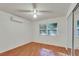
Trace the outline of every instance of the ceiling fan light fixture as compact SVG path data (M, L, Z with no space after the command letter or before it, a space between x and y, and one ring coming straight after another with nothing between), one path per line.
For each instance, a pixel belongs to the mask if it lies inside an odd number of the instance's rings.
M34 10L34 14L37 12L35 8Z
M37 18L37 15L35 14L32 16L35 18Z

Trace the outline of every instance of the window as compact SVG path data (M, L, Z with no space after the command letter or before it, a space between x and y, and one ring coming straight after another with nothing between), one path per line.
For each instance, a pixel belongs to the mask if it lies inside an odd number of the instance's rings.
M79 27L79 19L77 22L77 27Z
M40 25L40 35L52 35L53 36L57 34L57 23L50 23L48 24L44 24Z
M79 37L79 19L77 22L77 33Z
M50 23L52 24L48 24L48 35L56 35L57 29L57 23Z
M46 24L42 24L41 26L40 24L40 34L43 35L47 35L47 28Z

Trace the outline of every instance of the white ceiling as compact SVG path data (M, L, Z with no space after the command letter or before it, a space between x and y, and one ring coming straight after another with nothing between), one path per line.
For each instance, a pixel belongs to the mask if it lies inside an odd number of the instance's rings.
M1 3L0 6L0 10L2 10L13 14L24 18L29 20L40 20L45 19L58 17L65 16L67 13L67 11L70 5L70 3L37 3L36 6L37 11L38 10L50 11L52 12L47 13L49 12L45 12L41 13L43 12L39 13L38 11L37 15L37 18L35 19L33 17L33 12L28 13L26 12L20 12L17 10L33 10L33 4L31 3Z

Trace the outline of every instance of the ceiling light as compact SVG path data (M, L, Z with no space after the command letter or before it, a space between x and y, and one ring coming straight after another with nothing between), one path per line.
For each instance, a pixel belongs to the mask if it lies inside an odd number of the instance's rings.
M37 12L35 8L34 10L34 14Z
M37 18L37 10L35 8L33 12L34 13L33 16L35 18Z
M37 18L37 15L35 14L32 16L35 18Z

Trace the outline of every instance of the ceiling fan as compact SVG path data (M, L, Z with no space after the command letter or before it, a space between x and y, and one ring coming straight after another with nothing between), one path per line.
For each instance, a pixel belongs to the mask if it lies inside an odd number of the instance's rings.
M33 17L36 18L37 18L37 14L38 12L41 13L39 12L46 13L44 12L48 13L51 13L51 11L39 10L37 10L37 6L36 3L32 3L33 9L34 10L18 10L19 12L23 12L28 13L29 12L33 12Z

